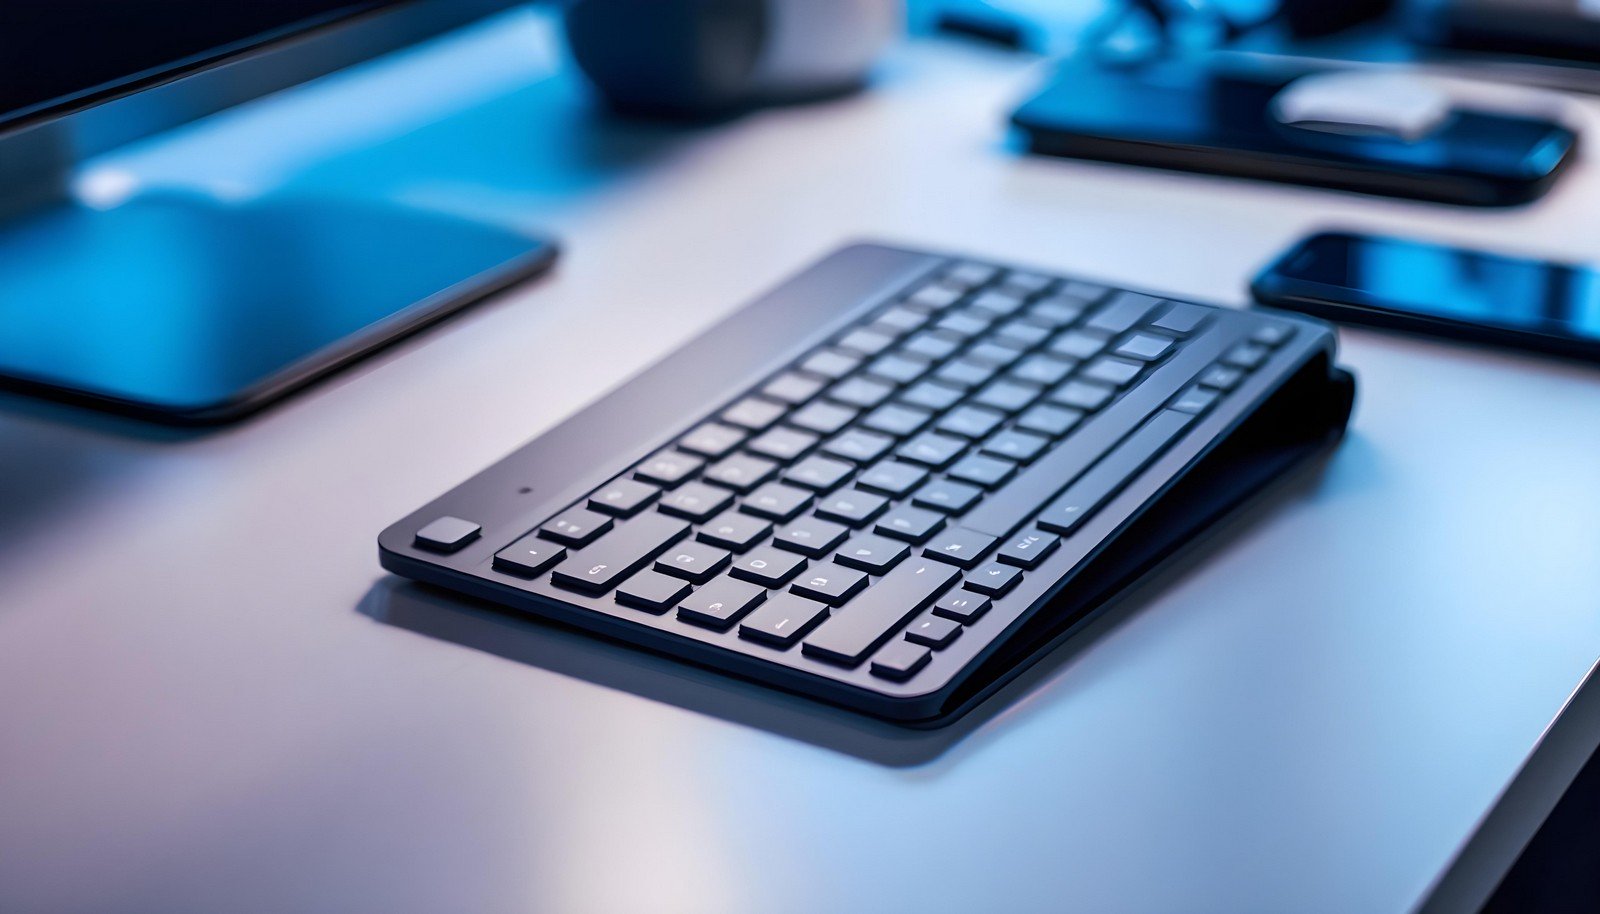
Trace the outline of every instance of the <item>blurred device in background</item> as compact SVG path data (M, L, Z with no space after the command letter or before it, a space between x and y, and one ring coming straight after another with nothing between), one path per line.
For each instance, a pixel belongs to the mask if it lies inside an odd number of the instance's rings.
M192 0L60 0L11 4L0 15L0 341L0 386L169 422L202 423L237 418L495 289L547 268L555 251L548 242L508 230L379 201L217 197L200 193L141 193L137 186L98 196L79 191L80 179L94 156L207 115L421 41L514 5L514 0L285 0L269 4L218 4Z
M1373 94L1370 84L1351 84L1342 89L1324 81L1348 78L1345 71L1303 62L1210 55L1173 58L1134 68L1107 67L1091 61L1070 61L1012 117L1036 153L1262 179L1468 205L1509 205L1533 200L1546 191L1565 167L1578 140L1575 131L1554 120L1449 104L1418 111L1419 91L1396 81L1392 95ZM1323 81L1315 104L1279 105L1286 92L1309 98L1311 81Z
M675 118L714 117L757 106L798 102L844 94L862 87L874 60L901 27L903 0L573 0L566 12L566 33L577 63L615 110L632 115Z
M1595 0L1419 0L1411 5L1408 21L1409 33L1420 42L1448 47L1580 60L1600 63L1600 3Z
M1326 232L1302 241L1261 273L1252 286L1255 298L1263 304L1340 321L1600 361L1600 272L1592 267L1541 262L1415 241Z

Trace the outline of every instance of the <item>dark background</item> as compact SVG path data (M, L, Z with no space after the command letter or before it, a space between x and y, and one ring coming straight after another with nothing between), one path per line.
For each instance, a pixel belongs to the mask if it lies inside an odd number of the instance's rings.
M396 3L400 0L260 0L242 3L225 0L6 0L0 4L0 126L17 117L19 111L85 93L107 90L154 75L148 71L202 63L234 50L271 40L300 28Z

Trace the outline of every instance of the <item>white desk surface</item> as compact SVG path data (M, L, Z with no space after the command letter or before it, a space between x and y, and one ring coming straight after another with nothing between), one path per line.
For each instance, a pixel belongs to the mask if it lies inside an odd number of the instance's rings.
M286 912L1369 911L1467 907L1489 889L1600 735L1600 721L1561 711L1600 654L1600 371L1513 354L1349 330L1343 354L1362 384L1351 436L1332 459L1250 512L962 726L910 735L672 662L399 584L376 566L379 529L513 449L810 260L851 239L874 238L995 256L1238 305L1254 269L1305 231L1331 223L1565 257L1600 257L1600 171L1582 162L1545 201L1521 210L1482 211L1020 156L1004 144L1003 115L1039 76L1026 60L957 44L917 41L894 51L871 95L693 130L617 125L595 116L536 20L520 16L216 119L107 165L103 186L183 184L239 195L270 187L380 195L548 228L568 245L556 275L517 289L254 420L213 434L180 437L9 398L0 404L0 910L11 912ZM315 118L316 140L284 150L282 136Z

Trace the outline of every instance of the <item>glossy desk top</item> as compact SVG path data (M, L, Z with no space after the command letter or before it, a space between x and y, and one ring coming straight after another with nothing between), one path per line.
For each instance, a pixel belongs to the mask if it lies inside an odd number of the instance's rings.
M0 419L0 910L20 912L1028 911L1388 911L1466 906L1487 891L1600 735L1584 694L1560 716L1600 652L1600 370L1353 330L1344 353L1363 385L1351 436L1338 453L1229 525L982 711L946 732L909 733L400 583L377 568L374 539L380 528L499 457L811 259L856 237L974 252L1237 305L1252 271L1304 231L1330 223L1578 258L1600 256L1600 172L1581 162L1547 200L1526 209L1484 212L1018 156L1003 144L1004 115L1038 75L1023 59L926 40L896 50L874 94L693 130L611 124L593 115L535 19L518 17L254 106L107 163L98 191L171 183L242 195L266 188L370 194L554 230L569 248L554 277L518 289L247 424L202 436L175 435L5 399ZM283 123L319 122L316 141L282 149ZM371 103L400 91L403 109Z

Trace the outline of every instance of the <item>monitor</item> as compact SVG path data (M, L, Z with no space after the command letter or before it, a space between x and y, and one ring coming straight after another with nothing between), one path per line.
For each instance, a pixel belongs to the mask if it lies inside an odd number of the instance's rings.
M177 423L205 423L239 418L501 286L546 268L554 250L544 239L377 199L209 199L203 194L137 194L111 208L76 199L71 179L86 159L233 106L405 47L517 5L517 0L273 0L269 3L219 3L214 0L9 0L0 7L0 340L0 387ZM381 98L374 103L405 104L404 98Z

